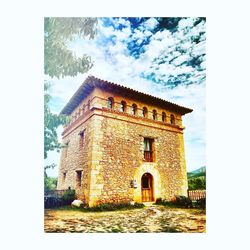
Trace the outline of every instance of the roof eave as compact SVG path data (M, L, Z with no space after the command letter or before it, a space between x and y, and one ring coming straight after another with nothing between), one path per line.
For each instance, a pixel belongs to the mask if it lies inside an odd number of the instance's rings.
M138 94L145 98L151 97L150 98L150 99L155 101L163 106L167 107L181 114L182 115L184 115L193 111L192 109L184 107L168 101L162 99L133 89L117 84L100 79L93 76L88 76L68 102L65 106L60 113L61 114L66 115L70 115L73 111L86 96L97 86L101 88L106 87L111 87L115 89L115 88L119 91L133 92Z

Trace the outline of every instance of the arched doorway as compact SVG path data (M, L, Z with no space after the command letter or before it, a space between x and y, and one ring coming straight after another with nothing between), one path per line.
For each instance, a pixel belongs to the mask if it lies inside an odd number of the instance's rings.
M142 198L142 202L149 202L154 201L153 188L153 176L149 173L145 173L142 175L141 182L141 188Z

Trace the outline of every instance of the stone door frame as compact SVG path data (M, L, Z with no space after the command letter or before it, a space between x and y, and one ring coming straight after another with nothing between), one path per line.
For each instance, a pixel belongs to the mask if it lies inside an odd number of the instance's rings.
M134 180L135 180L137 184L137 188L135 189L134 190L134 201L137 202L141 203L142 201L142 194L141 185L142 187L141 179L143 175L143 174L148 173L152 175L153 181L153 201L157 200L156 199L161 197L161 181L159 172L157 169L157 164L155 163L150 163L146 162L142 164L136 169L134 176Z

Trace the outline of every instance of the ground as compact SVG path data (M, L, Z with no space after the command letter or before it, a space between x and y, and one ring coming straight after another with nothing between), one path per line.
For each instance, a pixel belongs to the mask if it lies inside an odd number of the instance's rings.
M128 233L151 232L197 232L201 233L205 232L206 217L205 210L195 209L172 208L161 206L149 206L144 208L131 210L104 212L86 212L70 210L48 209L45 210L45 232L67 232L88 233L121 232Z

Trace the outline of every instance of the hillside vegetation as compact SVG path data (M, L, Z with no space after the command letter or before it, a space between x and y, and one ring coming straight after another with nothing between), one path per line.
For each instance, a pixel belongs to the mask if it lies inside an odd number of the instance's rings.
M187 173L188 181L188 189L191 190L202 190L206 189L206 168L205 166L195 170Z

